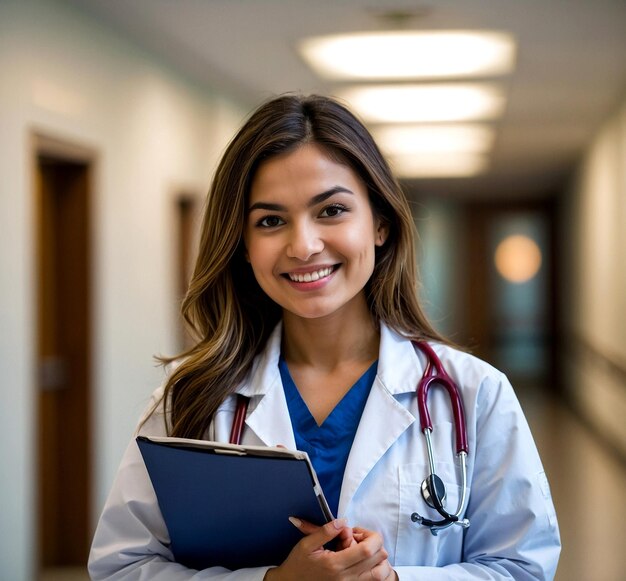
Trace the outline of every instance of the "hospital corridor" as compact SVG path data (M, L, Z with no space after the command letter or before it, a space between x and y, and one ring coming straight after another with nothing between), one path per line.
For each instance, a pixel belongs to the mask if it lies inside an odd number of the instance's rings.
M171 357L195 345L180 313L203 234L202 218L217 165L242 124L261 103L282 94L325 95L346 106L368 129L407 198L418 236L415 248L420 304L437 332L507 375L532 431L549 484L540 488L556 509L562 547L555 581L626 581L626 3L622 0L340 0L0 0L0 395L0 581L86 581L91 542L123 456L154 391L166 378L157 357ZM354 161L338 155L334 165L350 169ZM246 286L247 271L232 284ZM281 205L259 204L280 214ZM249 253L238 233L241 255Z

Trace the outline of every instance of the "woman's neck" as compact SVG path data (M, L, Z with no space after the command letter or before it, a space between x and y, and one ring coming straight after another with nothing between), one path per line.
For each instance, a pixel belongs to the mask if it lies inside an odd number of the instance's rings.
M346 318L345 313L337 313L324 318L308 319L296 317L289 313L283 313L283 355L288 364L308 367L314 366L329 372L347 362L372 362L378 357L380 334L378 327L374 322L366 304Z

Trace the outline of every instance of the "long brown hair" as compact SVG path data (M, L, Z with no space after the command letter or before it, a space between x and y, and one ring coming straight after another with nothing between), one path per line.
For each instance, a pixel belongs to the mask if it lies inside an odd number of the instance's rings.
M162 404L169 411L168 434L181 437L202 438L217 408L248 375L254 358L262 349L281 316L281 309L260 288L245 257L242 239L251 182L259 165L271 157L292 151L304 143L316 143L338 162L347 164L365 183L374 212L389 228L388 240L377 251L374 271L365 291L373 318L412 339L428 338L442 340L429 323L418 302L415 256L415 226L406 198L369 132L349 110L335 100L321 96L282 95L265 103L253 113L228 146L218 166L207 200L197 261L182 309L183 315L196 339L195 346L174 358L162 358L163 362L180 362L167 381Z

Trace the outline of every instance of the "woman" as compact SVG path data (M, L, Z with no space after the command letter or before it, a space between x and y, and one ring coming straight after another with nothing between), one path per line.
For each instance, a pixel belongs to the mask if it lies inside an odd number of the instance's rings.
M283 563L267 563L267 567L230 571L217 567L198 572L172 562L168 535L136 444L131 442L100 520L89 561L93 579L405 579L552 579L561 547L555 515L543 469L523 414L507 379L492 367L448 345L431 327L417 302L413 220L405 198L368 131L346 108L326 97L281 96L258 108L224 152L208 197L198 260L183 308L186 319L197 335L197 344L181 356L140 427L140 433L228 441L238 393L250 397L242 443L305 449L310 455L337 520L319 528L293 518L303 537ZM460 519L469 519L471 527L449 526L436 535L410 515L439 518L422 497L420 486L429 471L424 437L419 428L415 389L425 369L425 357L410 341L428 341L463 394L469 443L467 498ZM460 496L449 401L439 390L432 390L428 403L433 422L432 446L437 458L436 470L447 486L447 505L456 506ZM324 551L323 545L337 536L339 551Z

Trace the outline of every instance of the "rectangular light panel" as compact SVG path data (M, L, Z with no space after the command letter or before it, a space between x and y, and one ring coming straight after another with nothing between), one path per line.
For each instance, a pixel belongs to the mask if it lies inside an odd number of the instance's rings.
M337 97L343 100L367 122L380 123L425 122L452 122L491 119L500 116L504 109L505 99L501 89L494 84L482 83L446 83L440 84L369 85L350 87L337 92Z
M514 66L516 48L514 39L509 33L486 31L457 30L453 31L403 31L365 32L309 38L299 44L298 49L306 63L320 76L331 79L356 80L399 80L498 75L510 72Z

